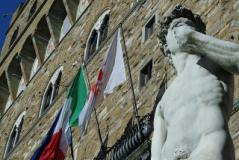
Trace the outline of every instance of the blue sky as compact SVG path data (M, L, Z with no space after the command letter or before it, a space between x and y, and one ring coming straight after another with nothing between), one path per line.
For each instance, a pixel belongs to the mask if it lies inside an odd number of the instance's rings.
M5 38L6 35L5 35L10 23L12 15L21 2L23 2L26 0L0 0L0 51L1 51Z

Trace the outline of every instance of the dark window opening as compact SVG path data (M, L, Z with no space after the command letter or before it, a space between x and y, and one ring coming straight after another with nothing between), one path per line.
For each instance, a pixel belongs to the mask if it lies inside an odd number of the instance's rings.
M8 101L10 93L7 83L7 80L5 70L0 77L0 118L1 116L4 112L6 107L6 105Z
M150 20L145 26L145 40L149 39L149 37L153 34L155 26L155 15L154 17L150 19Z
M49 83L47 88L46 89L43 97L42 102L41 108L39 116L41 116L50 106L54 101L58 95L60 87L60 84L62 76L62 68L58 68L60 69L56 71L53 75Z
M24 120L24 116L21 120L21 121L18 127L17 128L17 136L16 134L15 144L19 141L20 135L22 128Z
M29 81L30 77L31 79L32 73L33 65L35 61L36 57L36 53L34 48L33 43L31 36L29 36L25 42L21 51L19 55L20 56L22 65L25 72L26 80Z
M61 71L58 76L54 85L54 88L52 101L57 97L59 90L60 84L62 73Z
M89 40L89 45L88 50L87 59L88 61L89 57L91 57L95 52L97 48L97 44L98 34L96 30L94 30L91 35L90 39Z
M7 69L9 77L9 81L11 86L13 97L11 98L15 98L17 97L19 93L18 92L19 86L22 78L22 74L21 65L20 66L21 60L17 53L16 55L12 60L10 64Z
M16 126L15 126L9 138L8 146L7 147L6 154L7 154L14 148L15 142L15 141L17 134Z
M14 32L11 39L10 43L10 47L13 43L13 41L14 43L18 35L19 29L18 27Z
M37 6L37 2L36 0L31 8L28 16L28 20L32 17L36 10Z
M45 96L44 99L43 106L41 112L42 113L48 108L51 102L52 93L53 89L52 84L51 82L47 90L47 91L44 96Z
M51 49L47 48L49 44L49 42L51 38L50 30L49 30L48 26L45 15L40 21L37 26L34 36L39 54L41 60L44 60L47 52L49 51L46 50L51 50L49 52L54 48L54 46L52 46L49 48Z
M145 86L147 82L151 79L152 73L152 59L140 72L140 87L141 87Z
M108 34L108 30L109 26L108 27L109 23L109 15L106 15L101 26L100 31L101 38L100 39L99 45L106 39Z
M20 135L22 128L24 120L24 117L23 117L20 122L18 126L15 125L13 129L9 138L8 145L7 143L6 155L9 154L16 145L18 143L20 136Z
M49 14L50 21L53 29L53 33L56 41L57 43L61 40L62 36L61 38L61 32L62 26L66 17L67 17L67 14L64 3L63 4L63 0L56 0L58 1L54 1L54 2L50 9Z

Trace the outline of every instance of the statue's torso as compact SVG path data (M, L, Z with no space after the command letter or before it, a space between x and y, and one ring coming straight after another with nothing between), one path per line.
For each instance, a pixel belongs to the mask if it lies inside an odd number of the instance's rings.
M187 159L200 142L202 136L206 134L214 131L219 129L223 129L225 121L222 111L220 107L230 107L228 106L221 106L224 104L220 103L225 100L225 90L227 90L228 86L227 82L223 82L219 80L216 76L212 74L206 69L198 65L196 60L195 62L190 62L190 65L183 70L174 80L165 93L161 101L161 111L167 128L167 137L162 149L162 156L169 160L183 159Z

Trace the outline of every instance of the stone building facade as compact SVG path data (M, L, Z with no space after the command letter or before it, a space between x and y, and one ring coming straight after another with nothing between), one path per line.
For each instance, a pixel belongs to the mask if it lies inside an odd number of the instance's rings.
M159 22L161 18L169 13L176 4L182 4L201 16L207 27L207 34L223 39L239 43L239 0L97 0L28 0L25 4L17 9L13 17L0 58L0 155L0 159L29 159L40 144L51 125L66 96L67 89L82 63L84 62L88 78L91 85L95 80L103 58L117 29L122 26L124 52L128 53L129 68L126 68L128 79L131 72L136 102L138 108L139 116L143 117L153 111L157 96L163 83L172 80L175 73L173 67L169 64L169 59L162 54L157 34L159 30ZM130 87L130 79L128 81L116 89L114 93L108 95L96 109L96 114L99 121L99 126L103 139L107 139L107 150L115 149L116 143L124 134L134 116L133 111L132 89ZM94 115L92 114L86 135L81 139L78 127L73 129L73 142L75 159L85 160L97 158L101 149ZM239 111L239 79L235 75L235 104L229 124L235 147L237 160L239 160ZM144 157L134 153L138 149L132 149L127 159L144 159ZM71 159L70 150L68 150L67 159ZM107 157L113 156L109 150ZM150 142L150 136L144 140ZM125 63L127 59L125 55Z

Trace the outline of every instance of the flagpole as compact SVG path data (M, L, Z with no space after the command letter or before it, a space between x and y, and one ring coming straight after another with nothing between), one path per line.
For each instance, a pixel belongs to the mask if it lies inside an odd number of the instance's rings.
M137 122L138 129L140 129L139 122L138 108L137 107L136 99L134 90L132 77L131 75L131 71L129 63L129 60L127 52L125 40L123 32L122 22L119 26L121 27L119 27L121 30L122 35L123 47L126 60L126 62L129 74L129 78L128 76L131 91L132 95L133 105L133 112L136 119L136 124Z
M71 152L72 160L75 160L74 155L73 143L72 136L72 131L70 126L70 130L71 138L70 136L71 140L71 145L70 143Z
M98 136L100 140L101 146L103 146L102 134L101 134L98 118L96 112L95 106L93 107L94 113L94 114L96 122L97 128ZM84 70L85 70L87 81L88 87L91 88L90 82L88 76L87 70L84 63L83 62L83 66L82 64Z
M93 108L96 121L97 126L97 130L100 141L102 147L103 143L101 132L100 130L98 118L96 112L95 105Z

